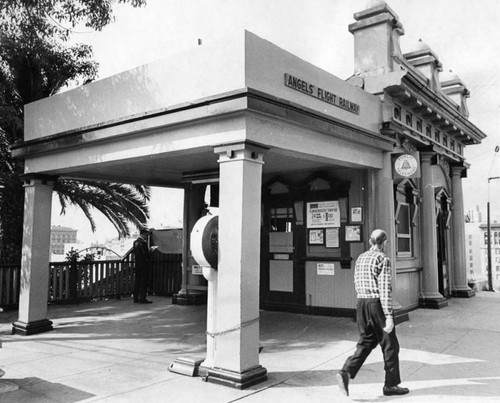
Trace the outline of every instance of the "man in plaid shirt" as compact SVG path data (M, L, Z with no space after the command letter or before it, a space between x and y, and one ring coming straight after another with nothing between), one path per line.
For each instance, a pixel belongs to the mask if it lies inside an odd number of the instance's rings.
M337 381L342 392L348 395L349 378L354 379L359 370L368 356L379 343L383 351L385 366L385 384L383 388L383 395L406 395L410 390L398 386L401 382L399 368L399 343L397 338L393 319L391 278L392 276L390 259L384 254L387 241L387 235L385 231L378 229L372 232L369 242L371 246L370 250L360 255L356 261L354 279L355 287L357 294L357 322L360 336L355 353L347 359L342 369L337 375Z

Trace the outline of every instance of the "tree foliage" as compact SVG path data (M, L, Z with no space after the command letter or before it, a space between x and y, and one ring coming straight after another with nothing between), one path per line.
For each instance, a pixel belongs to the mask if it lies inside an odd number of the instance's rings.
M23 140L24 105L55 94L70 83L83 84L96 79L98 64L92 60L92 48L84 44L69 45L68 40L75 29L82 27L99 30L113 21L113 6L117 3L128 3L135 7L146 5L144 0L0 0L0 261L19 262L22 237L22 224L24 192L19 176L24 170L23 161L13 159L10 150L12 145ZM63 214L69 204L80 206L90 222L93 231L97 228L91 213L92 208L98 209L111 221L121 235L129 235L128 221L140 226L147 221L149 213L147 205L150 195L148 187L88 181L80 181L58 178L53 186L61 202Z

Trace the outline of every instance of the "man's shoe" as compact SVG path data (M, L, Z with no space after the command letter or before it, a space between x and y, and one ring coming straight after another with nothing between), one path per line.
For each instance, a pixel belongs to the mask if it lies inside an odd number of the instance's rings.
M383 393L385 396L400 395L404 395L409 393L409 389L408 388L404 388L397 386L390 387L384 386L383 389Z
M140 300L139 303L144 304L150 304L153 302L151 301L146 299L144 300Z
M336 378L338 383L338 385L342 393L343 393L347 396L349 396L349 392L348 388L349 382L349 376L347 372L343 370L341 370L336 374Z

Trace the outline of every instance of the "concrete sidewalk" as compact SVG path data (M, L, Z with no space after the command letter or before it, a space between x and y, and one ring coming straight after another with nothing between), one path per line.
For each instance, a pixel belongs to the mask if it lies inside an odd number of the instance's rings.
M10 335L12 322L18 318L16 312L0 313L0 334L3 344L0 354L0 367L6 374L0 381L0 402L149 402L288 402L421 402L471 402L500 401L500 294L483 292L470 299L450 299L448 307L441 310L418 310L410 313L410 321L399 325L397 329L402 349L400 354L403 385L410 388L410 394L402 397L386 397L382 395L383 363L379 349L373 352L355 380L351 382L351 395L348 399L339 392L334 376L347 356L353 352L357 338L356 324L349 319L261 311L261 344L264 348L260 356L261 363L268 371L268 381L242 391L203 382L199 379L168 372L167 366L177 357L205 357L205 306L187 306L171 305L171 298L153 297L153 305L134 305L131 299L102 301L70 306L53 306L49 308L49 317L54 323L55 331L27 337ZM19 390L2 393L2 385L17 385Z

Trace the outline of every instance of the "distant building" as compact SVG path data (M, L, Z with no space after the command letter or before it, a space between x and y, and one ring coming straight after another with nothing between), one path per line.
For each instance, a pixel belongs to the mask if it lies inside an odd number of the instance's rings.
M485 265L481 258L483 244L483 232L480 227L482 220L482 215L477 205L475 208L468 211L466 215L465 231L466 237L466 257L467 277L468 281L485 282L487 281L487 273Z
M466 248L467 278L470 281L481 282L487 286L488 284L488 241L487 224L478 206L468 211L466 215L465 231L466 235ZM494 289L500 290L500 223L495 219L490 222L491 244L492 285Z
M69 227L57 226L51 226L51 230L50 249L51 253L55 255L64 255L65 249L65 244L73 243L77 243L77 234L78 230Z
M492 285L495 290L500 290L500 223L495 221L496 222L490 223L490 228L491 238L490 240L491 250ZM485 274L487 279L488 269L488 241L487 224L484 223L479 226L482 234L482 239L480 251L481 265L484 269Z

